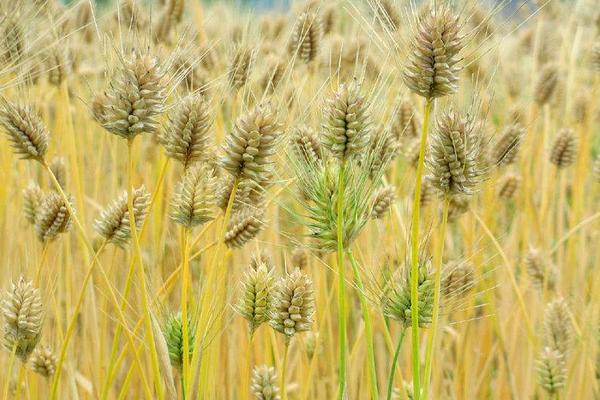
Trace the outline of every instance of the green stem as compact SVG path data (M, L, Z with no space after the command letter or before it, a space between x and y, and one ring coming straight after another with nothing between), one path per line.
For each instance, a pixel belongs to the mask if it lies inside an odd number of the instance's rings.
M374 400L379 399L378 390L376 366L373 339L373 331L372 324L369 313L367 300L365 294L364 284L361 278L358 264L351 250L347 250L347 254L352 266L355 281L356 281L363 319L365 324L365 332L367 344L367 349L369 364L371 398Z
M185 378L183 372L183 370L180 374L181 391L182 395L182 400L184 400L186 399L185 382Z
M189 262L188 241L189 231L187 227L182 227L182 274L181 297L182 323L183 356L182 375L182 395L185 400L188 389L189 371L189 343L188 298L190 274L189 267Z
M419 275L418 270L419 262L418 258L419 244L420 201L424 161L427 142L430 116L433 103L431 99L427 99L425 104L423 125L422 130L419 157L417 168L414 197L412 207L411 246L411 325L412 347L413 382L414 392L414 400L419 400L420 396L420 363L419 340L418 279Z
M435 281L434 298L432 320L431 334L428 341L426 351L426 356L425 371L423 387L423 398L428 399L428 388L430 383L432 362L436 335L439 318L439 308L441 293L441 267L444 249L445 235L447 224L449 205L449 197L445 195L442 220L439 239L440 242L437 248L435 263Z
M340 166L338 180L337 207L337 219L336 223L337 239L338 289L338 325L339 347L338 393L338 399L346 399L346 364L347 360L346 351L346 301L345 296L346 288L344 264L343 221L343 202L345 179L345 163L343 160Z
M394 378L398 360L400 352L404 339L406 333L406 329L402 328L398 341L393 358L388 381L387 396L387 400L392 400Z

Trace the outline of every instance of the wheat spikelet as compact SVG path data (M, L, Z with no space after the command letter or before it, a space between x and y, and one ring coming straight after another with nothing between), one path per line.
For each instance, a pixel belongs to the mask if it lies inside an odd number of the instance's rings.
M207 102L201 95L189 95L169 118L169 122L164 132L163 137L164 145L168 156L180 162L186 168L198 161L207 160L212 142L211 132L212 126L212 122L211 113Z
M285 335L287 340L297 333L309 331L313 322L314 310L314 298L312 282L308 275L302 273L299 269L295 269L294 271L279 281L277 287L273 301L273 305L270 323L275 330Z
M228 78L230 86L235 90L237 90L245 86L252 71L255 55L253 49L241 46L234 51L233 57L229 65Z
M546 306L544 318L544 344L545 346L557 351L563 355L567 354L570 346L571 338L569 311L567 303L561 298L560 298L553 301Z
M517 190L518 190L522 180L520 176L514 173L510 172L503 176L500 180L498 184L498 197L504 200L508 200L512 198Z
M374 198L373 205L371 213L371 218L375 219L379 219L384 217L387 213L391 207L395 199L396 188L390 184L389 186L382 187L374 193Z
M540 249L535 248L531 248L528 252L524 259L524 263L527 269L527 271L533 283L538 289L542 290L546 284L549 290L554 290L557 278L556 268L546 257Z
M229 224L225 237L225 244L231 248L241 248L250 240L257 236L264 227L264 210L252 207L246 207L233 215Z
M274 368L266 365L262 365L254 367L252 374L251 390L257 400L280 400L279 389L277 385L277 375Z
M71 228L72 220L67 207L59 194L55 192L49 192L44 198L38 212L36 213L35 228L38 238L43 242L48 242L53 240L61 233L65 233Z
M288 51L292 56L296 56L305 62L309 63L317 59L318 53L320 48L323 35L321 21L315 13L309 12L305 12L299 16L294 26L288 45Z
M164 111L166 96L166 85L163 72L158 59L149 54L133 52L129 58L122 60L122 64L113 78L114 80L105 92L106 98L102 113L103 119L102 126L111 133L126 139L131 139L141 133L153 133L157 130L158 124L157 116Z
M169 356L172 366L179 370L182 369L184 357L183 350L183 330L182 317L181 313L177 313L169 315L163 328L163 332L167 346ZM196 333L196 326L192 319L188 317L188 349L189 353L188 358L191 358L193 351Z
M282 126L277 120L277 115L274 109L266 103L257 107L237 119L233 131L226 138L223 147L224 155L221 160L222 165L232 176L249 178L259 182L263 181L265 176L272 165L272 156L274 155L276 142L281 133Z
M545 347L542 352L540 358L536 364L539 383L549 394L554 394L561 390L565 386L566 378L566 368L563 355L559 352L548 347Z
M49 134L41 119L31 106L13 104L4 98L0 99L0 124L4 129L11 146L16 154L22 159L30 159L41 160L46 153L49 140Z
M40 339L44 316L42 301L38 289L35 288L30 281L26 281L24 277L20 277L16 283L11 283L11 287L7 292L2 301L1 310L4 321L3 334L3 344L6 350L10 352L14 351L17 357L24 362L26 361Z
M33 353L30 360L30 364L33 371L42 376L46 378L50 378L54 375L56 368L57 358L50 348L46 346L41 347L36 349Z
M44 194L39 186L35 182L30 182L27 187L23 191L23 211L26 219L30 224L34 224L41 205L44 197Z
M506 126L501 136L496 143L492 151L492 161L497 165L506 165L513 164L517 159L519 148L523 137L525 133L524 127L517 123Z
M55 157L49 162L49 167L56 179L60 183L61 188L66 189L67 183L67 176L66 163L64 157ZM49 182L52 184L52 181Z
M571 129L562 129L558 134L555 140L551 151L550 158L551 163L560 169L568 167L574 163L577 154L577 139L573 130Z
M129 199L126 191L115 200L106 208L101 212L100 216L95 222L94 228L108 243L112 243L121 247L125 246L131 237L131 233L129 221L129 215L127 201ZM143 186L133 190L133 207L135 223L137 229L141 229L144 220L147 214L150 202L150 195Z
M240 299L235 309L243 317L248 321L252 335L258 327L269 320L271 310L274 287L274 281L273 270L265 262L259 262L255 267L251 266L244 274L241 284L242 285Z
M367 101L360 93L360 87L356 81L349 84L342 84L333 95L326 103L323 115L324 119L323 126L324 131L322 138L323 145L330 151L333 156L341 160L344 160L357 155L362 151L367 144L370 138L370 124L369 105Z
M403 71L404 81L409 88L418 95L430 99L441 97L455 93L458 87L458 73L461 69L460 64L461 59L459 54L463 46L463 38L460 32L461 26L458 16L453 13L449 6L445 5L432 9L428 9L423 15L418 18L416 31L409 51L408 62Z
M536 83L534 94L534 99L537 104L541 106L549 102L557 87L559 78L559 72L556 66L551 64L544 67L540 72L538 79Z
M172 200L170 218L177 223L190 228L203 224L209 221L213 218L213 214L212 210L215 204L215 187L216 181L213 175L212 169L206 165L198 165L189 169L179 184Z

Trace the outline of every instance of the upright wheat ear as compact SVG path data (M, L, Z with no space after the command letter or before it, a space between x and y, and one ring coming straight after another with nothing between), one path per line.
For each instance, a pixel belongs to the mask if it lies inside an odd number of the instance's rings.
M293 130L290 143L292 150L298 158L303 160L308 163L317 163L321 162L323 158L321 146L321 143L317 134L313 129L307 126L301 125Z
M43 122L31 106L14 104L2 97L0 100L0 124L3 128L15 153L22 159L30 159L41 160L45 155L47 150L49 139L49 134Z
M102 211L100 216L95 222L95 230L108 242L122 247L126 245L131 236L127 203L127 192L125 191L122 195L111 203L107 208ZM133 191L133 207L135 220L137 229L140 229L147 214L150 202L150 195L143 185Z
M230 86L235 90L242 88L247 82L252 71L255 55L252 49L244 47L238 47L235 51L229 66L228 77Z
M261 365L253 368L251 390L257 400L280 400L279 389L277 385L277 374L274 368L266 365Z
M30 182L28 186L23 190L23 211L26 219L30 224L34 224L41 205L43 200L44 195L40 187L34 182Z
M569 350L571 339L571 334L569 312L567 304L562 298L553 301L547 305L544 318L544 342L546 346L558 351L565 356Z
M369 105L366 99L360 94L360 85L355 81L350 84L342 84L325 105L323 127L324 130L322 138L323 145L330 151L333 156L341 160L356 156L361 154L368 143L370 138L370 130L371 124L369 112Z
M539 383L549 394L555 394L566 385L566 368L563 354L556 350L554 350L549 347L545 347L542 352L540 358L537 362L537 368Z
M547 258L540 249L535 248L531 248L526 255L524 259L524 263L527 269L527 271L534 286L543 291L545 285L548 290L554 290L557 278L556 267Z
M557 168L565 168L573 164L575 160L577 151L577 139L573 130L571 129L563 129L558 134L551 151L550 160Z
M392 125L392 131L398 141L403 141L404 138L409 139L414 139L418 138L421 130L421 122L413 103L407 98L401 99L401 101L397 111L395 119Z
M171 219L177 223L190 228L203 224L209 221L213 218L213 209L215 205L215 189L216 181L213 174L213 170L207 165L203 164L199 164L189 169L180 183L174 195L171 207Z
M525 133L524 127L520 123L515 123L507 126L504 130L501 136L496 143L492 151L492 161L497 165L506 165L514 163L517 158L520 144Z
M321 21L315 13L309 12L305 12L298 17L293 29L288 46L288 52L293 56L297 55L297 57L307 63L309 63L317 59L318 54L322 39L323 31Z
M449 6L445 5L432 9L428 9L423 16L419 17L408 57L408 63L405 67L403 74L406 85L415 93L427 99L431 99L452 94L457 92L458 74L461 69L460 63L461 59L459 54L463 46L463 37L460 32L461 28L458 16L453 13Z
M545 66L541 71L535 86L534 99L537 104L541 106L549 102L551 98L554 93L559 81L559 72L556 66L552 64Z
M36 212L35 228L39 239L43 242L52 241L61 233L67 232L71 226L72 220L67 207L64 202L62 197L57 192L50 192L44 198L37 214Z
M12 283L10 288L2 301L1 312L4 319L3 335L3 344L6 350L10 352L14 351L17 357L25 362L37 344L40 338L44 318L42 302L38 289L34 288L31 282L22 277L16 283Z
M183 324L181 312L176 314L173 314L168 317L164 329L164 335L167 346L169 357L172 365L179 370L182 369L184 357L183 350ZM188 358L191 358L195 341L196 330L193 322L188 316L188 325L189 329L188 333L189 351Z
M274 280L273 271L265 262L261 262L256 265L249 268L244 275L242 282L242 286L240 300L236 307L236 311L248 321L251 334L262 324L268 321L271 312L272 300L274 289Z
M504 200L508 200L512 198L517 190L518 190L522 180L521 176L511 172L509 172L499 179L498 186L498 197Z
M288 340L296 333L302 332L310 330L313 321L314 311L314 297L312 284L312 280L298 269L296 269L290 274L280 280L274 299L273 309L270 324L277 331L285 335Z
M103 127L112 133L126 139L130 139L141 133L153 133L157 130L158 124L157 116L164 111L166 96L166 86L164 73L157 58L150 55L135 52L127 59L123 60L121 65L114 77L114 81L105 92L106 98L103 109Z
M264 216L264 209L252 206L248 206L243 208L237 213L233 215L229 224L228 229L225 235L225 243L228 247L237 248L241 248L249 241L258 235L265 225Z
M392 205L395 199L395 195L396 189L393 185L388 185L377 190L374 194L374 198L373 207L371 213L371 218L375 219L379 219L384 217L388 212Z
M175 111L173 115L169 117L169 122L163 134L163 138L167 156L179 161L186 168L196 162L208 159L210 149L212 142L211 132L212 124L212 120L208 102L200 95L189 95L184 101Z
M33 354L30 361L31 366L34 372L46 378L50 378L55 372L56 368L57 358L50 348L47 346L43 346L43 347L36 349Z

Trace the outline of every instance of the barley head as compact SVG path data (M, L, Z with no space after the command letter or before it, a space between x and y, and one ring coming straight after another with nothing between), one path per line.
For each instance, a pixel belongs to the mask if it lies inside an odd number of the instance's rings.
M315 13L309 12L305 12L299 16L293 28L291 36L288 45L288 51L291 56L296 56L305 62L310 63L317 59L322 40L323 32L321 21Z
M277 385L277 375L274 368L266 365L262 365L254 367L252 374L251 390L257 400L280 400L279 389Z
M45 155L47 150L49 139L49 134L44 124L41 119L30 105L24 105L14 104L3 98L0 100L0 124L4 129L11 146L16 154L22 159L28 159L41 160Z
M292 273L281 279L278 283L273 300L273 305L270 323L275 330L285 335L287 340L291 339L294 334L302 332L309 331L313 322L314 310L314 297L312 280L305 274L296 268Z
M61 233L67 232L71 226L72 220L67 207L59 194L55 192L51 192L46 194L39 208L39 212L36 213L35 228L38 238L43 242L48 242L53 240Z
M249 268L245 273L242 280L242 285L239 302L236 306L236 311L246 319L249 323L251 334L262 324L268 321L270 316L274 289L274 279L273 270L265 262L261 262L254 267Z
M241 248L249 241L256 237L265 226L264 215L264 211L261 207L257 208L252 206L249 206L242 209L232 216L232 217L225 235L225 244L231 248Z
M35 224L36 216L40 209L44 196L44 194L39 186L35 182L30 182L27 187L23 191L23 210L26 220L31 224Z
M171 219L177 223L189 228L204 224L209 221L214 217L213 210L215 203L215 190L216 180L213 174L213 170L207 164L198 164L188 170L176 190L171 205Z
M177 313L169 315L166 321L163 332L167 345L171 365L179 370L182 368L184 359L183 348L184 344L183 339L183 326L181 313ZM189 353L188 357L190 358L193 352L196 330L194 320L188 317L188 349Z

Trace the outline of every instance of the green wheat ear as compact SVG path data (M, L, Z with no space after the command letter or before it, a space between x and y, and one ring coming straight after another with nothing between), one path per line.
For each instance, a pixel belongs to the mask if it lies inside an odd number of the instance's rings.
M183 332L182 317L181 312L168 316L163 329L163 333L166 341L169 356L172 366L178 369L182 369L184 356L183 351ZM188 317L188 343L189 341L188 350L189 352L188 357L189 359L193 353L193 349L196 333L195 324L192 319Z

